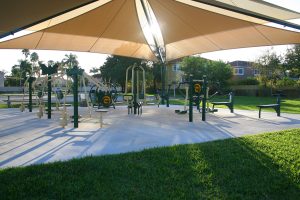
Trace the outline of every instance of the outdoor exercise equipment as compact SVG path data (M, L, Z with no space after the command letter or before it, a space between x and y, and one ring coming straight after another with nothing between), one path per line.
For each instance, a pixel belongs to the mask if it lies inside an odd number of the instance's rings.
M64 97L64 95L61 89L62 88L57 88L55 92L56 94L56 96L58 100L62 100Z
M158 93L157 91L157 96L158 94L161 101L162 106L163 105L165 104L164 101L166 101L166 107L169 107L169 100L170 92L171 84L168 84L168 87L166 91L166 86L165 88L164 83L162 83L162 91L161 89Z
M40 119L43 115L44 111L43 97L43 93L42 91L38 91L37 93L39 110L38 111L37 115Z
M188 100L189 94L188 96L189 92L189 86L185 86L185 94L182 93L180 87L181 89L181 85L185 84L185 82L181 82L181 84L180 82L177 88L179 92L183 97L184 95L185 100L184 102L184 106L183 110L175 110L175 113L180 114L186 114L188 110L187 111Z
M207 89L207 79L205 75L204 75L202 80L193 80L193 77L194 76L190 75L189 80L189 122L193 122L193 103L195 103L197 107L198 110L200 110L199 104L200 106L200 102L202 99L202 121L205 121L206 119L206 111Z
M67 76L66 85L65 92L63 100L63 108L61 112L60 123L60 124L64 129L66 125L67 127L69 117L68 115L66 103L66 97L69 91L68 86L68 78ZM63 76L65 75L62 72L61 75L62 80L64 80Z
M24 112L25 108L24 102L25 100L25 88L28 83L28 94L29 92L28 106L29 112L32 112L32 101L33 83L36 79L36 78L31 75L33 74L31 74L26 78L25 79L23 91L23 95L21 104L20 108L21 112Z
M148 97L146 103L148 105L157 105L157 107L159 107L161 102L161 98L159 93L158 92L156 93L152 96L146 96Z
M110 83L105 83L98 80L90 76L84 72L83 73L83 77L88 79L87 80L91 83L94 84L91 88L88 95L91 101L92 107L97 106L98 109L102 107L108 108L112 106L114 109L115 107L115 103L118 96L118 92L116 87L114 84Z
M37 115L40 119L43 116L44 112L44 103L43 99L44 93L44 87L42 83L38 83L36 87L37 92L37 96L38 110ZM37 80L35 83L36 85Z
M129 66L126 70L126 72L125 93L123 97L126 102L127 100L128 106L128 115L130 110L132 111L132 107L134 111L134 114L142 114L142 107L143 103L146 103L146 88L145 71L143 67L141 66L137 66L137 64L132 65L134 66ZM131 72L131 93L129 93L128 84L129 76L129 72ZM140 82L140 73L142 73L142 79Z
M47 81L48 89L48 98L47 105L48 119L51 119L51 95L52 91L51 76L56 73L57 73L58 69L58 64L55 64L51 66L48 66L48 67L44 64L40 64L40 67L42 71L42 75L47 75L48 77L48 83Z
M280 116L281 112L281 97L283 97L287 96L281 93L279 93L271 95L277 98L276 103L277 104L268 104L260 105L256 106L259 108L259 118L261 118L261 109L264 108L273 108L276 112L278 117Z
M207 87L207 99L206 104L207 102L206 111L207 112L216 112L219 110L212 108L209 107L209 106L211 102L211 100L220 92L217 91L213 94L209 96L209 89L211 88Z
M190 75L189 80L190 81L180 82L177 88L181 88L180 87L181 85L186 84L185 91L185 100L184 109L183 111L177 110L175 110L175 113L182 114L186 114L187 112L186 106L189 99L189 122L193 122L193 105L197 106L197 109L200 113L200 104L202 100L202 121L206 121L206 111L207 91L207 79L204 75L202 80L194 80L192 75ZM179 90L182 95L182 92Z
M100 107L104 107L107 108L113 106L111 107L115 108L115 102L117 98L118 94L116 89L114 85L110 84L111 85L110 89L104 90L100 87L96 85L93 85L90 90L89 93L89 97L91 100L93 107L96 106L97 106L99 110ZM112 88L114 89L111 89Z
M224 105L228 107L231 113L235 112L234 111L234 96L233 92L231 92L225 96L228 96L228 101L216 102L209 102L213 105L212 110L212 112L216 112L214 108L216 107L214 106L220 105Z

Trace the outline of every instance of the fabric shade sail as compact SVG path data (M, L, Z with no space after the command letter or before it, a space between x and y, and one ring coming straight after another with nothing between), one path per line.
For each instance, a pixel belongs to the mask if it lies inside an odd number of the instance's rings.
M156 0L148 0L158 21L166 47L166 60L172 60L184 56L213 51L237 48L263 46L300 43L300 33L284 30L263 25L244 20L239 19L239 16L232 17L214 12L211 6L202 5L199 3L185 4L180 1L175 2L171 0L166 0L162 1ZM201 9L201 7L205 7L205 9Z
M3 34L14 32L19 29L30 25L47 18L53 16L63 13L67 10L71 10L77 7L84 5L93 1L94 0L2 0L0 8L0 36Z
M32 49L65 50L91 52L110 54L133 57L150 60L158 60L143 31L143 24L139 13L141 8L136 5L140 0L101 0L74 11L68 16L64 15L27 29L35 32L21 37L6 41L0 43L0 48L5 49L16 49L25 48ZM148 0L147 9L151 9L160 27L165 55L167 61L190 55L206 52L228 49L271 45L290 44L295 44L300 43L300 33L284 30L263 25L261 20L256 21L252 18L246 17L241 15L228 12L224 16L224 10L192 1L176 0Z
M257 13L266 15L270 17L277 18L275 19L287 20L300 18L300 13L283 8L269 3L261 0L214 0L216 1L247 10Z

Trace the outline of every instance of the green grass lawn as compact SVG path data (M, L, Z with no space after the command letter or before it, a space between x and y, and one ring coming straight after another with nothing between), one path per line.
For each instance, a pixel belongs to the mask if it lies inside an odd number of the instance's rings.
M272 104L276 103L276 98L274 97L262 97L242 96L235 96L234 99L234 108L236 109L249 110L258 110L257 105L264 104ZM283 101L281 105L281 112L286 113L291 113L300 114L300 100L299 98L297 99L283 99ZM170 99L170 104L180 105L184 105L184 100L178 99ZM225 99L221 99L217 97L210 101L228 101ZM275 112L274 109L264 109L264 111L270 111ZM225 106L217 106L220 108L228 108Z
M0 170L0 199L161 199L294 199L299 199L300 195L300 129L295 129L271 133L199 144L184 145L146 150L141 152L95 157L90 157L63 162L25 167Z
M11 107L14 108L19 108L21 104L12 104ZM0 109L3 108L8 108L7 105L8 104L0 104Z

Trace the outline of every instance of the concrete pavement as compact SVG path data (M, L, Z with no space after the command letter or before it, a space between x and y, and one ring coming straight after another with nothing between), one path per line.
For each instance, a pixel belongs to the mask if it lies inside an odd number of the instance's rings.
M0 109L0 168L4 168L12 166L23 166L33 164L65 160L91 155L115 154L141 150L147 148L180 144L196 143L242 136L243 135L260 133L293 128L300 128L300 115L282 113L282 117L277 117L275 112L262 112L262 119L258 119L258 111L253 111L235 110L235 113L230 113L228 109L220 109L216 114L207 114L207 122L201 122L201 114L194 112L194 123L188 122L188 114L184 115L175 114L174 110L183 108L176 106L167 107L144 106L142 116L127 115L127 107L121 106L114 109L110 108L108 113L103 115L105 126L100 130L99 119L99 114L94 112L92 118L85 118L88 114L87 108L80 108L80 114L84 117L78 128L74 130L71 122L65 129L59 126L60 111L55 111L51 120L46 119L46 114L42 119L38 119L36 114L37 110L32 113L26 112L21 113L18 109ZM72 113L72 108L68 108L70 113Z

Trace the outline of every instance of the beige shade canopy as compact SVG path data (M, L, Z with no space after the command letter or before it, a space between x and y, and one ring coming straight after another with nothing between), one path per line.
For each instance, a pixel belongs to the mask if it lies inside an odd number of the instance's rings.
M92 0L2 0L0 8L0 35L10 32L12 32L22 27L24 27L36 22L44 19L58 14L85 4L94 1Z
M300 18L300 13L298 13L294 11L288 10L283 8L266 2L261 0L216 0L216 1L228 4L237 7L248 10L254 12L266 15L277 19L286 20L295 19Z
M65 50L91 52L119 55L151 60L156 60L156 57L146 39L143 32L138 12L142 8L137 7L135 0L99 0L79 9L32 27L28 30L38 31L27 35L0 43L0 48L5 49L16 49L25 48L32 49ZM148 9L152 9L161 30L167 61L194 54L219 50L247 47L287 44L295 44L300 43L300 33L269 27L262 24L262 20L257 20L237 14L232 17L229 11L224 15L224 10L192 1L186 0L148 0L149 4Z

